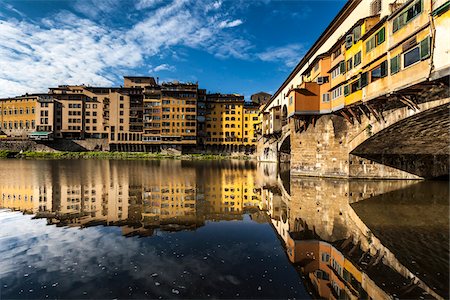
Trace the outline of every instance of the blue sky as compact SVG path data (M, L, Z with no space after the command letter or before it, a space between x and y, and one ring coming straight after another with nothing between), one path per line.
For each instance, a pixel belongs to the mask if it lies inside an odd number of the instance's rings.
M211 92L238 93L245 95L247 100L252 93L263 91L272 93L276 90L345 3L345 1L312 1L234 0L230 1L178 0L0 0L0 97L20 95L26 92L46 92L48 87L60 84L83 84L107 86L117 86L121 84L123 75L157 76L162 81L178 80L192 82L198 81L201 87Z

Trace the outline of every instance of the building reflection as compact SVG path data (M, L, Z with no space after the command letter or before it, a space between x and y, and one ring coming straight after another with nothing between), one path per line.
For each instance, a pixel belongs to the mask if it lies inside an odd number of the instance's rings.
M91 226L120 226L124 236L152 236L158 230L170 231L193 230L209 222L225 220L242 220L245 213L257 222L269 222L283 242L287 255L306 285L315 296L328 299L448 298L448 247L449 235L448 204L449 188L446 182L388 181L354 181L306 178L293 179L286 175L286 168L275 164L256 164L249 162L218 161L214 162L166 161L127 161L87 160L80 164L67 161L35 161L32 165L15 160L16 176L0 175L0 207L24 212L46 220L49 225L85 228Z
M404 298L410 299L429 298L448 299L448 243L449 239L448 204L448 184L444 182L392 181L354 181L306 178L291 179L287 185L283 180L281 174L276 168L269 172L260 167L261 176L271 174L263 187L261 198L267 209L272 225L285 244L287 255L313 294L317 297L328 299L381 299ZM419 267L416 261L428 261ZM392 236L385 237L386 232L392 232ZM421 234L419 238L413 231ZM436 251L433 255L427 254Z
M28 214L34 214L36 218L46 218L48 223L60 226L85 227L101 225L110 226L121 226L124 235L152 235L155 229L173 231L185 229L194 229L209 221L241 219L244 212L251 212L261 208L261 189L256 186L255 165L247 162L223 162L211 165L205 165L183 161L164 161L138 162L131 162L125 167L121 161L86 161L81 167L71 166L70 170L64 165L54 163L45 170L26 178L3 178L0 182L1 197L0 207L21 211Z

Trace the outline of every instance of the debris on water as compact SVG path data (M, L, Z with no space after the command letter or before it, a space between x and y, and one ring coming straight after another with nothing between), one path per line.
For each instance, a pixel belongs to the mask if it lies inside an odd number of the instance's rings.
M206 260L207 259L206 255L204 258L203 256L203 260Z
M179 290L175 289L172 289L172 293L175 294L179 294L180 293Z
M52 287L54 287L58 286L58 283L54 283L53 282Z
M155 282L155 286L160 286L160 283L159 282Z
M30 289L29 292L32 293L33 291L33 289Z
M28 277L30 275L28 274L24 274L24 277Z
M262 287L260 286L258 286L258 291L261 291L262 289Z
M159 275L157 273L153 273L152 275L151 273L151 277L157 277Z
M8 288L7 287L6 283L5 285L3 285L4 288Z
M83 291L83 295L87 295L87 291Z

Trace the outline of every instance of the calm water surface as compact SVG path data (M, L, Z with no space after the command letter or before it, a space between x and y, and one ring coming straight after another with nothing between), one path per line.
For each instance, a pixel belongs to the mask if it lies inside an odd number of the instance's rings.
M70 298L103 299L126 298L229 298L300 299L320 297L329 299L448 298L449 243L448 182L384 181L356 181L290 178L285 166L231 161L190 161L46 160L1 160L0 168L0 299Z

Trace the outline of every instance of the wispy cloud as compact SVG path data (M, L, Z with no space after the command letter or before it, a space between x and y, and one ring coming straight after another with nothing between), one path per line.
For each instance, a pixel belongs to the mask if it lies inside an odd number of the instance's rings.
M76 0L73 4L74 9L78 12L90 18L95 18L102 14L109 14L117 10L121 4L121 0Z
M168 64L162 64L150 69L150 72L157 72L164 71L168 71L172 72L176 70L176 67Z
M218 24L219 28L230 28L238 26L244 23L243 22L243 21L239 19L235 19L237 20L229 21L231 20L226 20L222 21Z
M261 53L257 54L258 58L263 61L272 62L279 62L289 67L294 67L304 55L307 49L304 45L300 44L289 44L289 45L278 47L271 47Z
M153 8L158 5L162 3L165 0L138 0L135 5L136 9L140 9L138 10L144 9Z

